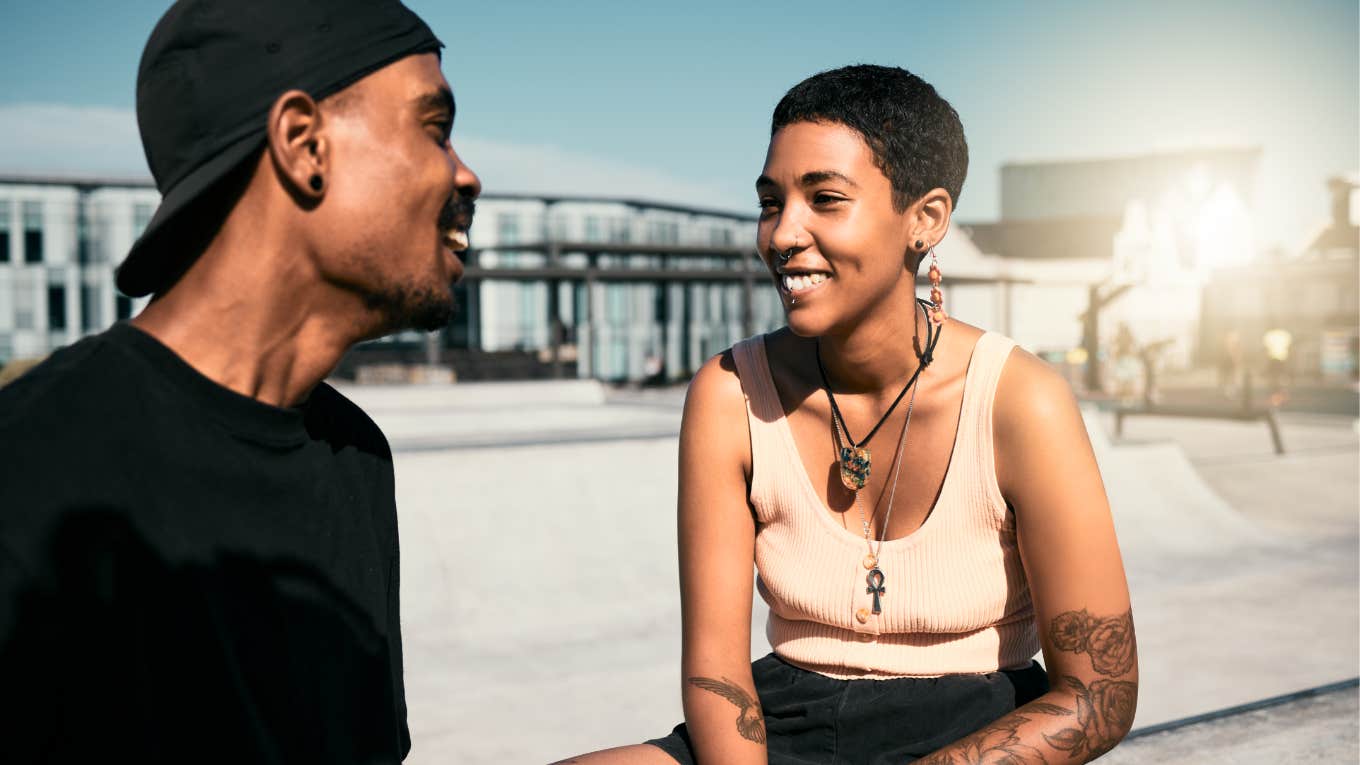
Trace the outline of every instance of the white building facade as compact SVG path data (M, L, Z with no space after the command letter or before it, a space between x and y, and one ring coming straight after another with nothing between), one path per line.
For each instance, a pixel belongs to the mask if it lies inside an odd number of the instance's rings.
M31 178L0 178L0 365L12 359L39 357L132 315L142 304L118 293L113 283L113 271L152 216L160 196L145 183L113 181L71 181Z

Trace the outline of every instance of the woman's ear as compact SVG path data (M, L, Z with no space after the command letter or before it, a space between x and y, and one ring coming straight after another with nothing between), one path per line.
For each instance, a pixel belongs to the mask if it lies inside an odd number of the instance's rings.
M953 206L952 198L948 192L942 188L934 188L924 194L911 207L909 216L913 224L912 244L919 240L928 248L937 245L944 237L948 230L952 216Z

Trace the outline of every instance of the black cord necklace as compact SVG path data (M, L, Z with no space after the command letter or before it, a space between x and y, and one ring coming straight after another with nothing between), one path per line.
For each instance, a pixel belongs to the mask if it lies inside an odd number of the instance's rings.
M922 370L933 361L933 353L942 331L942 327L932 332L932 325L927 314L926 328L927 336L926 348L919 358L918 366L901 391L879 420L864 438L857 442L852 437L832 391L820 354L820 339L816 344L816 358L821 381L828 397L832 411L834 428L838 442L844 436L844 442L839 444L838 460L842 481L846 488L856 492L866 485L871 470L871 452L865 445L871 440L917 380ZM933 303L918 298L917 302L924 310Z

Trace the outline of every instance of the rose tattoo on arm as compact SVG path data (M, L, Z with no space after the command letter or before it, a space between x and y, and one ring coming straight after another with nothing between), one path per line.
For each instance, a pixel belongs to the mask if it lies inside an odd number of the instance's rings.
M1131 610L1111 617L1097 618L1083 609L1062 613L1052 621L1048 634L1055 649L1089 656L1093 671L1105 677L1093 681L1088 685L1077 678L1065 675L1060 679L1075 693L1077 727L1066 728L1053 735L1045 733L1044 738L1050 745L1075 757L1095 758L1113 748L1131 724L1136 707L1137 683L1119 679L1133 670L1136 663L1136 647Z
M1094 671L1109 677L1120 676L1132 670L1136 657L1136 651L1131 614L1131 610L1120 615L1099 619L1091 616L1086 609L1062 613L1054 619L1050 627L1050 640L1057 649L1070 652L1088 654Z
M1051 762L1088 762L1115 747L1132 723L1137 699L1137 682L1125 679L1136 665L1136 649L1131 612L1098 619L1085 609L1060 614L1049 625L1049 640L1056 650L1087 655L1098 678L1088 682L1069 675L1054 676L1054 684L1067 688L1076 708L1038 699L995 721L967 737L919 761L925 765L981 765L985 763L1005 763L1009 765L1046 765Z

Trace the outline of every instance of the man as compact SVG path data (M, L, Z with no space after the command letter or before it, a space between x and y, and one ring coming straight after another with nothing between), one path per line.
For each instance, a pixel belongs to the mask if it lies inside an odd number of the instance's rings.
M396 0L181 0L168 11L150 36L138 73L138 118L147 158L164 200L117 274L122 292L155 297L137 318L62 350L0 394L0 762L388 763L402 760L410 748L402 679L398 545L390 450L380 430L356 407L322 381L353 343L406 327L434 330L447 324L479 181L449 145L455 104L439 65L439 42L424 23Z

